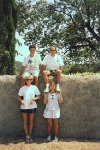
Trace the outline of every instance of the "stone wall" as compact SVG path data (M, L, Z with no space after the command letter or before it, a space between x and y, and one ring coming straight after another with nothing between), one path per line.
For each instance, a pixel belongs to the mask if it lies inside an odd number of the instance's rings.
M75 138L85 138L87 139L92 138L99 139L100 137L100 76L96 75L80 76L62 75L61 79L61 83L60 86L63 92L63 96L64 102L60 105L61 111L61 116L59 120L59 133L60 137ZM23 126L23 122L21 114L19 111L20 109L20 104L18 100L17 99L17 94L19 90L19 83L20 83L19 79L15 76L3 75L5 76L0 76L0 135L17 136L23 136L24 134ZM43 111L45 107L43 103L43 91L45 87L45 85L42 78L39 78L39 84L40 82L39 88L41 92L41 98L37 103L38 106L37 111L35 117L35 122L34 126L33 135L43 137L47 135L47 124L46 119L43 118Z

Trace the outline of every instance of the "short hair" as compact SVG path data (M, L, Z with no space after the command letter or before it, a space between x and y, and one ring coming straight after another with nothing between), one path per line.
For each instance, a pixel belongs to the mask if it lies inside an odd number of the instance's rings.
M36 50L36 46L33 44L29 46L29 51L31 48L35 48Z

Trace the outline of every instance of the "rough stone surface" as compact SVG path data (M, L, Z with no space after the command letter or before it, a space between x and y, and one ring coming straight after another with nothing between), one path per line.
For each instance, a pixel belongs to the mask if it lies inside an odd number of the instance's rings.
M61 111L61 116L59 120L59 133L60 137L77 138L84 138L88 139L91 138L95 138L100 139L100 76L98 75L76 76L66 75L62 75L61 79L61 83L60 86L62 90L64 102L60 105ZM8 135L13 136L15 135L19 136L23 136L24 134L23 126L23 122L21 114L19 111L20 109L20 104L18 100L17 99L17 94L19 90L19 87L20 81L16 76L4 75L0 77L0 135ZM45 89L45 85L43 79L39 77L39 88L41 92L41 98L37 103L38 106L37 111L35 117L35 122L34 126L33 135L42 137L47 135L47 124L46 119L43 118L43 113L45 106L43 103L43 90Z

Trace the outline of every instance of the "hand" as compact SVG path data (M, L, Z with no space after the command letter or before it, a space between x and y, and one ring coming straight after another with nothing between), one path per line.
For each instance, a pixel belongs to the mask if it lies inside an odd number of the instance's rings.
M62 94L62 91L57 91L57 93Z
M16 77L21 78L22 75L19 75Z
M62 94L62 91L60 91L59 94Z
M58 96L62 96L62 91L58 92L56 92L60 95Z
M30 104L33 104L34 100L30 100Z
M25 104L23 100L21 101L21 105L25 106Z
M44 96L47 96L47 92L44 92Z

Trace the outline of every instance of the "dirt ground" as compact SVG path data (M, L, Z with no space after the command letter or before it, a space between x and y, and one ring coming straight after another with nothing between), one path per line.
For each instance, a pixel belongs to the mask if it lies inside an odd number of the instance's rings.
M25 143L25 139L23 138L14 138L1 136L0 139L0 150L100 150L100 140L77 140L73 139L61 138L60 137L59 142L55 142L53 139L49 142L47 142L45 138L43 138L33 137L33 142L31 143Z

